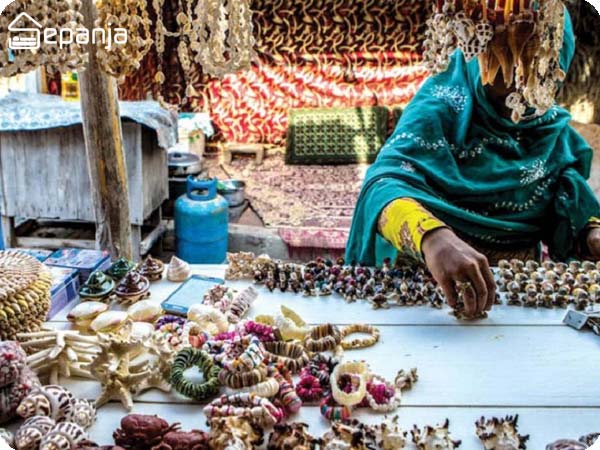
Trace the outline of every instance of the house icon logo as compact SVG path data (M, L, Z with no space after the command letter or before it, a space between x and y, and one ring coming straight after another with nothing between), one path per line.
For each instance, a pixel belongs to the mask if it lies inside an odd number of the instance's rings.
M18 15L9 25L8 28L10 36L9 39L9 48L13 50L35 50L40 48L40 38L42 25L25 12Z

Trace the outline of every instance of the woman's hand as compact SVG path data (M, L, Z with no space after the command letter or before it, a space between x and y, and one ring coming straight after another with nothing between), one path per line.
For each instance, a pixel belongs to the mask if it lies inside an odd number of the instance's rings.
M591 258L596 261L600 260L600 228L593 228L588 231L586 241L587 245L588 253Z
M470 282L472 288L467 288L464 295L465 311L467 316L473 317L491 309L495 301L496 289L494 278L488 264L487 258L460 239L449 228L440 228L427 233L423 239L422 248L426 263L431 273L442 289L450 306L456 308L458 296L456 289L456 282Z

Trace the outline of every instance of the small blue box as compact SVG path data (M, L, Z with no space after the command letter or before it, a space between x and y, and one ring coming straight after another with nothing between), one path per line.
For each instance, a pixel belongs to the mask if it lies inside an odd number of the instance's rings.
M48 266L75 269L79 270L79 276L80 284L85 283L93 271L103 271L109 268L111 264L110 254L106 251L102 251L79 249L67 249L56 250L44 263Z
M53 282L51 288L51 306L46 320L52 319L57 314L69 303L78 297L80 285L79 278L79 271L74 269L55 267L48 267L53 277Z

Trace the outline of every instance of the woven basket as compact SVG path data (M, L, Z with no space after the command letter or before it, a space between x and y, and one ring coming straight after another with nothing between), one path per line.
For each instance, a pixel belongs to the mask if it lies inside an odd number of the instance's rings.
M17 333L38 331L45 320L50 307L52 276L45 266L35 258L24 253L12 251L0 251L0 340L14 340Z

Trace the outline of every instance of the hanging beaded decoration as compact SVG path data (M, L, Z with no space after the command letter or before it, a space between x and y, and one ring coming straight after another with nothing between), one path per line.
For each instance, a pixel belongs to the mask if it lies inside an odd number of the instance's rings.
M503 1L473 0L436 0L434 7L434 13L429 20L426 34L424 58L427 68L435 74L447 70L450 56L458 47L468 61L478 57L483 84L494 83L498 70L502 69L505 86L514 86L514 91L506 98L506 105L512 112L511 118L515 122L545 114L554 104L557 92L566 76L559 63L564 37L564 4L559 0L507 0ZM527 108L534 108L533 116L525 117Z

